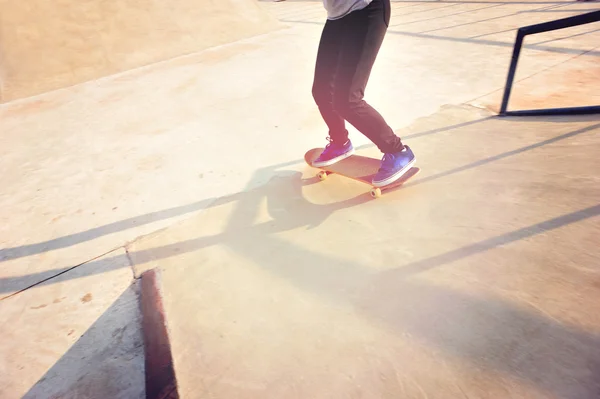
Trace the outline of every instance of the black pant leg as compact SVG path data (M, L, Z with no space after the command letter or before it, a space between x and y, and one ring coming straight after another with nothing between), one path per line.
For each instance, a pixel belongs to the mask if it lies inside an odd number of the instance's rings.
M345 120L333 109L334 80L338 67L338 63L341 53L344 37L344 21L340 20L327 20L323 29L318 50L313 82L312 93L313 97L324 120L329 130L329 136L334 142L345 143L348 138L348 132L345 126Z
M334 88L333 109L343 118L350 123L366 136L384 153L391 153L401 151L404 147L400 139L393 131L380 114L363 99L372 68L384 39L389 24L391 9L390 0L374 0L371 4L364 9L353 12L340 20L344 24L342 48L338 60L338 67L334 82Z

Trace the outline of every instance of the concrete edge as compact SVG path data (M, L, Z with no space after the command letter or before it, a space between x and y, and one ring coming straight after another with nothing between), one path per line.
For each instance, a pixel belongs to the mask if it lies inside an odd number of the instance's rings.
M0 79L0 108L28 102L45 96L70 90L74 88L97 83L129 75L135 73L144 73L176 61L196 56L205 52L216 51L222 48L267 36L278 31L286 29L290 29L290 25L283 22L263 6L261 6L262 11L270 15L275 25L269 30L252 34L248 36L235 39L222 43L213 45L203 48L147 63L144 63L137 66L103 75L97 77L60 87L29 95L15 97L5 100L1 95L5 93L4 86L4 81ZM0 52L0 65L2 65L2 61ZM286 0L277 0L281 2Z
M163 304L160 277L160 271L155 268L141 274L141 291L140 302L142 317L142 331L144 344L145 362L145 382L147 399L179 399L176 379L171 348Z

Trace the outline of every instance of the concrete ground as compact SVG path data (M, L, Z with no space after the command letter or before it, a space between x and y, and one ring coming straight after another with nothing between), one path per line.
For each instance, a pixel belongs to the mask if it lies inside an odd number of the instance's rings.
M596 398L600 393L600 250L600 178L600 118L537 119L526 122L494 118L479 110L449 107L404 132L418 154L421 173L403 187L372 201L365 185L335 175L320 183L312 169L299 164L276 167L277 177L259 188L219 199L201 214L132 243L126 248L138 275L148 269L160 268L164 305L180 397L189 398L471 398ZM367 147L361 154L376 156L378 150Z
M69 0L57 0L50 2L43 0L3 0L0 4L0 104L122 72L252 36L269 32L281 26L277 19L265 12L255 0L179 0L175 8L170 1L153 0L81 2Z
M296 386L300 397L311 380L318 389L327 372L347 360L351 370L337 378L340 395L350 392L344 377L371 382L374 377L361 375L360 361L381 362L392 397L402 388L432 394L435 385L458 391L469 378L477 381L472 396L489 388L489 397L522 397L588 397L594 386L587 374L598 371L594 348L600 324L593 312L598 295L597 208L597 118L496 121L485 111L445 104L467 104L494 109L504 83L516 27L597 9L597 3L549 2L394 2L391 26L366 95L396 129L407 126L407 143L415 147L423 173L413 185L373 203L364 202L364 188L339 180L316 185L305 182L311 174L301 160L305 150L323 144L326 132L310 96L312 69L324 13L318 1L289 1L260 4L288 25L287 29L1 106L0 119L0 332L5 338L0 347L0 397L140 397L144 395L141 345L134 279L151 264L164 269L166 312L194 314L187 325L175 316L169 322L176 336L190 332L190 344L209 331L214 343L225 330L235 337L211 351L223 376L207 375L196 392L187 378L201 348L176 350L182 394L193 397L199 392L263 392L274 364L290 373L310 361L310 354L323 356L318 369L306 373L306 383L276 384L266 397ZM529 38L523 53L511 108L598 104L599 30L593 24ZM158 255L155 248L190 240L192 250L178 257ZM387 268L407 265L416 271L433 267L431 272L405 280ZM548 347L585 357L530 357ZM423 368L432 363L445 365L436 383ZM393 353L422 360L404 371ZM260 311L233 331L222 323ZM136 239L186 220L183 224L136 243ZM280 340L261 346L261 330ZM445 314L438 322L421 319L420 314ZM254 362L245 364L231 354L234 348ZM476 326L493 326L504 334L490 335ZM462 321L479 339L466 335L457 323ZM253 337L252 348L242 347L242 335ZM523 344L523 337L540 337L532 347ZM382 359L384 343L397 345ZM353 130L356 145L369 144ZM458 260L458 268L434 267ZM280 271L277 258L292 260ZM330 267L319 282L319 265ZM261 356L274 362L256 365ZM208 253L198 249L212 243Z

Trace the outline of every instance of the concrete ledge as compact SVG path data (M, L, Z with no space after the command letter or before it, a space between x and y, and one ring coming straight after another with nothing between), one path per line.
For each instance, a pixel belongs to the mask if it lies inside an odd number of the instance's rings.
M284 26L253 0L181 1L174 8L169 1L142 0L125 2L112 0L97 2L74 2L70 0L62 0L51 2L36 0L28 2L9 0L0 3L0 102L4 103L70 86L166 60L272 31Z
M338 176L319 184L312 168L294 164L281 166L267 184L218 199L195 216L133 242L127 249L135 273L160 268L164 317L167 321L178 395L188 398L242 399L383 398L597 398L600 357L600 288L596 283L600 249L589 240L599 235L600 188L596 182L600 122L595 117L522 119L490 117L488 112L466 106L446 108L405 128L399 136L409 139L423 168L420 175L400 189L386 193L382 199L372 202L366 186ZM377 148L362 148L359 153L375 157ZM569 174L564 173L564 163L569 162Z
M160 274L156 269L145 272L141 278L141 308L143 320L142 325L144 341L146 388L146 399L175 399L179 398L176 379L173 364L173 360L162 300L160 281Z

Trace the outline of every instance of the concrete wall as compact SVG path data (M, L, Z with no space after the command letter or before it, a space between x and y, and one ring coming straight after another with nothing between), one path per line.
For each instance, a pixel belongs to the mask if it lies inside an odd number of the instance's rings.
M280 26L278 21L261 8L255 0L181 0L176 2L164 0L56 0L51 2L44 0L2 0L0 4L0 102L5 102L46 92L148 64L270 31Z

